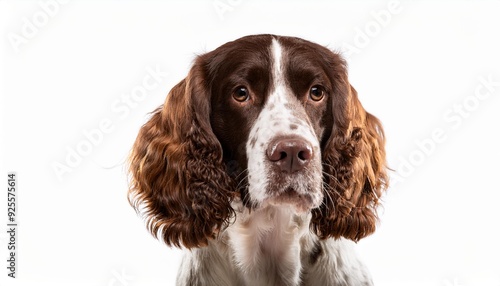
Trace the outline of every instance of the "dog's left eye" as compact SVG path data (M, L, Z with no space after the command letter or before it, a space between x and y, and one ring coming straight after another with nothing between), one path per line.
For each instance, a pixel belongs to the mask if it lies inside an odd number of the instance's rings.
M322 86L316 85L310 88L309 97L314 101L320 101L324 98L325 94L324 88Z
M244 87L238 87L233 93L233 99L237 101L238 102L244 102L248 100L250 98L248 89Z

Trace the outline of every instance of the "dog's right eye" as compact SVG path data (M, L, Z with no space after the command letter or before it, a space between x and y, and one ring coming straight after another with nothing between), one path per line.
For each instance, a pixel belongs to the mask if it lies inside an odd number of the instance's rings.
M248 100L250 98L248 89L244 87L237 87L233 93L233 99L237 101L238 102L244 102Z

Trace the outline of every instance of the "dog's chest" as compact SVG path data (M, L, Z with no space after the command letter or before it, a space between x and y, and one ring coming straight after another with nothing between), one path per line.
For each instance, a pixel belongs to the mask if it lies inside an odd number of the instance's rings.
M295 215L287 208L269 206L269 207L256 211L240 213L235 222L232 226L228 228L228 238L231 246L233 258L236 265L243 274L244 278L259 277L267 281L275 281L276 285L283 283L290 285L295 285L299 280L301 264L301 238L307 235L310 217L306 215L301 216Z

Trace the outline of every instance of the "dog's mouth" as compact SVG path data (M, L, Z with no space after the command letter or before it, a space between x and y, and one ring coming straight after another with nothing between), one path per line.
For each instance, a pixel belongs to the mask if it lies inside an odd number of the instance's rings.
M316 191L299 191L294 188L289 186L283 190L272 195L265 200L263 204L267 204L275 206L288 206L293 208L296 213L304 213L309 211L314 208L319 207L322 199L322 195Z

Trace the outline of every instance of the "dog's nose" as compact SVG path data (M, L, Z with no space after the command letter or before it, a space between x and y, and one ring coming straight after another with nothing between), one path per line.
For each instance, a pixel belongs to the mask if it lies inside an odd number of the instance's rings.
M267 152L267 156L269 160L280 168L282 172L291 173L299 171L303 169L309 162L313 155L312 148L310 144L306 140L299 138L295 137L291 138L278 139L271 142L268 147Z

